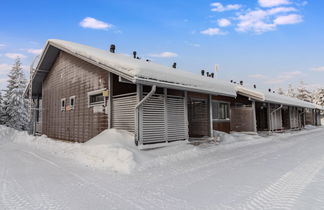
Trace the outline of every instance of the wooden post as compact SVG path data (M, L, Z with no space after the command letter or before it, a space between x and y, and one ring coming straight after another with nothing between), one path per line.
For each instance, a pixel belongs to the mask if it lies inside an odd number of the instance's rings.
M256 112L256 108L255 101L252 101L253 116L254 132L257 132L257 127Z
M113 102L113 74L109 72L108 77L108 84L109 82L108 86L109 90L107 91L109 91L108 102L108 128L111 129L113 127L112 122L112 118L113 112L112 108Z
M268 103L267 114L268 112L267 116L268 114L268 129L270 133L272 130L272 125L270 124L272 124L271 109L270 103Z
M209 106L209 116L210 132L210 137L214 138L212 137L214 137L213 134L213 119L212 104L212 96L209 94L208 100L209 104L208 102Z
M185 119L186 131L187 133L186 140L189 140L189 129L188 114L188 92L186 91L184 91L184 107Z
M164 95L164 138L166 142L167 144L168 142L168 118L167 114L168 116L167 109L167 88L165 88L163 89Z

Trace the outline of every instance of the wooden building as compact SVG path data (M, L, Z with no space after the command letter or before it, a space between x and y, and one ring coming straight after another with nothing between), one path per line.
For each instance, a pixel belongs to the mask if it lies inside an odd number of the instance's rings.
M178 69L157 64L147 60L138 59L135 51L133 57L115 53L114 45L108 50L103 50L76 43L60 40L48 40L38 61L32 67L31 79L26 94L32 101L33 132L46 135L52 138L80 142L84 142L97 135L104 130L112 128L121 129L134 133L135 143L140 145L203 138L212 138L215 130L226 132L240 132L279 131L285 129L299 129L305 124L304 120L314 120L313 124L320 124L316 112L311 118L305 117L305 108L314 109L314 105L299 100L270 93L264 93L254 89L250 89L204 75L199 75Z
M38 63L35 66L26 96L31 97L34 103L33 112L36 117L35 126L41 123L41 129L33 129L52 138L80 142L85 142L109 127L126 130L135 133L135 143L142 144L168 142L200 137L212 137L214 128L229 132L230 111L227 100L234 99L236 95L235 86L231 83L204 76L198 75L178 69L164 66L147 61L115 53L113 48L108 51L94 48L79 44L61 40L48 40Z

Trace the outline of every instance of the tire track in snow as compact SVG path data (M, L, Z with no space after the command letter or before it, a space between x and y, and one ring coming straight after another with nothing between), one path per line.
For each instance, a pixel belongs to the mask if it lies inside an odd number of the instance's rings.
M307 186L311 183L314 178L324 166L324 155L318 159L311 159L304 162L291 171L288 172L279 179L274 183L262 190L258 192L253 196L249 198L247 202L234 209L291 209L292 209L296 201Z

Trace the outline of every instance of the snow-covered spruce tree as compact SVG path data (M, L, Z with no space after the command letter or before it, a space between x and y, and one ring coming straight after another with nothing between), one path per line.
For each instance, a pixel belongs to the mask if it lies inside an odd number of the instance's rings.
M25 99L23 95L26 87L27 82L24 75L21 62L18 56L8 75L9 76L7 87L5 91L4 100L4 123L6 126L14 128L18 130L28 130L28 100Z
M309 102L312 102L313 100L313 95L311 91L307 89L304 82L302 81L301 80L300 85L297 89L297 93L296 97L301 100Z
M296 95L296 91L294 87L290 84L288 85L287 96L294 97L296 97L297 93Z
M4 115L5 117L4 112L4 103L2 95L2 91L0 89L0 125L3 125L4 123Z
M280 95L286 95L283 89L282 88L278 88L276 92L277 93Z
M314 99L314 103L319 105L324 106L324 88L319 88L315 93Z

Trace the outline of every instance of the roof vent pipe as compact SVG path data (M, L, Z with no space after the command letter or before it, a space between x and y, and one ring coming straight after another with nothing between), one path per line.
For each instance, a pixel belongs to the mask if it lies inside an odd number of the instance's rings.
M243 85L243 81L240 81L240 85L244 86Z
M205 72L205 70L201 70L201 75L204 76Z
M210 75L213 79L214 77L214 73L211 73Z
M116 46L113 44L111 44L110 47L110 51L111 53L115 53Z
M231 83L233 83L233 80L230 80Z
M210 76L209 72L206 72L206 76L209 77L210 77Z
M133 58L136 59L137 57L137 52L135 51L133 51Z
M271 92L271 89L269 87L268 91Z
M256 85L254 83L253 87L256 89Z
M175 61L172 66L172 68L176 68L177 64Z

